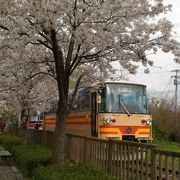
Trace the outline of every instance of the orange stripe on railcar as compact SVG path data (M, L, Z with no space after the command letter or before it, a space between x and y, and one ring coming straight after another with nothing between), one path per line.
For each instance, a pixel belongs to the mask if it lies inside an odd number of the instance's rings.
M149 127L135 126L100 126L99 130L100 134L131 134L135 135L142 134L150 134L151 131ZM129 133L125 130L128 128L132 129L131 130Z
M91 119L89 114L88 113L88 117L87 119L86 115L72 116L73 115L67 117L66 122L68 124L91 124ZM56 124L56 117L47 117L45 120L45 124Z

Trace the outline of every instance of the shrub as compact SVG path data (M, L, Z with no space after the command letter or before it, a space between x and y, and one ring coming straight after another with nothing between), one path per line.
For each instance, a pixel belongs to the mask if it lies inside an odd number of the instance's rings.
M16 145L18 145L22 144L22 142L21 138L17 137L18 136L6 135L0 135L0 143L5 149L10 151L11 152L13 147Z
M153 130L153 134L154 134L156 139L168 140L173 141L179 141L180 143L180 130L179 132L180 126L180 122L179 124L180 118L180 112L173 112L172 110L162 107L151 107L151 112L153 119L153 124L155 125Z
M39 166L46 166L51 164L52 158L52 153L50 149L43 147L39 145L34 144L31 144L27 145L22 145L14 146L12 150L13 152L14 159L17 165L23 174L24 176L31 177L32 175L33 169L37 168Z
M161 140L168 141L169 139L169 135L166 131L159 128L160 127L154 124L153 125L153 136L154 140L158 139L156 140Z
M112 180L117 178L111 178L102 172L94 169L95 168L85 165L76 165L72 166L67 164L62 167L54 166L44 167L40 167L34 170L33 175L33 180L85 180L83 179L88 180L108 180L110 179Z

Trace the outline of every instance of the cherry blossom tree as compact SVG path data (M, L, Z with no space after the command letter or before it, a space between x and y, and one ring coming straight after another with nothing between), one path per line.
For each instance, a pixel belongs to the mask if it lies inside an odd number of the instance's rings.
M7 106L12 108L16 111L18 122L17 121L19 128L22 124L26 124L29 115L33 112L37 112L37 111L41 112L45 111L48 107L49 102L53 99L57 97L57 90L55 80L41 74L37 74L41 72L40 68L42 67L37 68L37 66L34 62L34 52L24 49L18 53L12 50L8 51L7 56L4 56L0 63L0 86L1 84L0 93L0 99L2 103L5 107ZM34 73L37 75L34 77Z
M152 65L153 60L148 58L148 53L157 53L159 48L166 52L170 52L174 54L174 60L179 63L179 44L172 36L172 25L167 19L157 17L161 14L165 13L170 10L171 5L164 5L162 0L63 0L59 1L55 0L11 0L0 2L1 12L0 24L1 32L1 49L5 54L10 48L19 51L25 47L30 50L38 49L37 55L34 59L37 69L31 77L42 74L50 76L57 82L58 94L59 100L57 114L57 123L55 133L54 161L58 164L62 165L64 161L65 121L69 111L68 98L70 77L78 69L82 70L76 82L76 86L74 89L74 95L83 77L96 74L99 78L113 72L112 62L117 61L120 65L131 73L135 73L137 67L137 63L140 62L145 66ZM41 71L39 69L41 64Z
M8 87L7 89L2 89L0 93L0 100L3 108L4 107L8 107L14 109L16 112L16 117L17 117L14 122L14 124L17 124L19 128L20 127L27 124L28 117L33 114L31 113L38 112L42 112L46 111L49 107L49 104L52 100L57 98L57 90L55 84L52 80L48 79L45 79L45 77L42 77L35 80L35 79L27 81L22 83L21 79L17 75L13 77L13 84L12 82L9 86L4 84L6 83L1 83L0 82L1 86ZM11 79L6 78L6 82L8 82L9 83Z

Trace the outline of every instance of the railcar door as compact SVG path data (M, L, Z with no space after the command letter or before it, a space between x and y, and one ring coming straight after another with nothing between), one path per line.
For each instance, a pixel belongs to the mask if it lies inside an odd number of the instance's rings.
M91 136L97 136L98 135L97 130L97 126L96 128L97 124L97 118L96 120L97 116L96 118L97 112L97 106L96 97L96 93L92 93L91 96Z

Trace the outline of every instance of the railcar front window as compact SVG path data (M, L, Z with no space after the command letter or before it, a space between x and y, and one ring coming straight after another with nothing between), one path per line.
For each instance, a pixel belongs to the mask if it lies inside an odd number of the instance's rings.
M130 113L144 114L148 113L147 100L146 90L145 86L136 85L124 84L106 84L106 90L105 103L104 108L101 109L101 112L110 112L125 113L129 112Z

